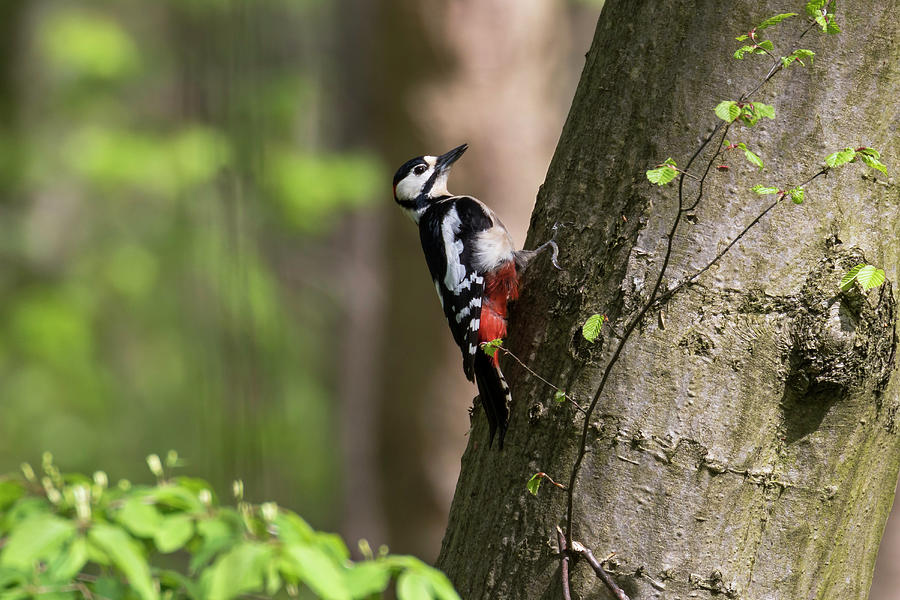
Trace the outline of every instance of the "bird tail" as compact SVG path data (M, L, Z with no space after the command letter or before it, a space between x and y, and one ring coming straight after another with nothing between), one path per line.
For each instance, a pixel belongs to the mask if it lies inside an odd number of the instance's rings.
M495 435L499 428L499 449L503 449L504 439L508 426L511 402L511 393L497 362L480 350L475 357L474 370L476 380L482 405L488 421L490 434L489 448L492 446Z

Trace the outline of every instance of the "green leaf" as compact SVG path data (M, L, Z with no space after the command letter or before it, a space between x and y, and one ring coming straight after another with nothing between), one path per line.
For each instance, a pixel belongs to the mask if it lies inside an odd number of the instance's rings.
M382 561L375 560L357 564L347 571L344 578L345 584L349 593L352 598L363 598L384 592L390 582L391 576L391 569Z
M21 481L11 480L0 480L0 512L3 512L20 498L24 495L24 486Z
M194 535L194 527L193 520L189 515L181 514L175 514L164 518L159 528L154 535L154 541L158 550L163 553L171 553L183 547Z
M798 187L790 190L789 193L793 202L798 205L803 203L805 193L802 187Z
M753 102L752 105L754 111L759 118L764 118L775 119L775 110L773 106L759 102Z
M399 576L397 583L397 594L399 600L432 600L431 589L428 580L415 570L407 570Z
M156 600L158 596L151 580L149 566L135 541L120 527L104 523L97 523L88 532L88 539L110 557L112 562L127 578L132 589L144 600Z
M741 113L741 109L735 101L722 101L715 107L714 111L717 117L729 123L734 121Z
M246 593L262 591L263 587L263 576L266 564L271 556L272 548L263 544L252 542L246 542L234 548L219 558L204 574L204 581L207 593L206 597L210 600L227 600Z
M781 13L768 18L758 25L755 29L758 30L762 30L772 26L792 17L797 16L797 13Z
M482 343L481 346L483 352L490 357L494 357L494 356L503 343L503 340L500 338L495 338L495 339Z
M839 285L840 289L844 291L848 291L852 286L859 272L865 265L863 264L858 264L845 274L842 278Z
M856 150L858 154L865 155L869 156L876 159L880 159L881 157L880 153L876 149L867 147L863 147Z
M56 581L67 582L74 578L82 569L88 560L87 540L82 536L78 536L73 539L71 544L60 554L59 558L48 565L47 570L47 576Z
M133 496L125 501L121 509L115 516L116 520L134 534L139 537L152 538L161 525L163 517L147 496Z
M825 16L821 14L815 17L816 23L820 25L822 31L827 33L828 26L828 22Z
M802 59L807 57L812 65L814 55L816 54L812 51L807 49L797 49L788 56L781 58L782 64L787 68L792 62L796 61L805 66Z
M566 398L566 391L564 390L556 390L556 391L554 395L554 401L558 403L564 402Z
M742 60L745 54L749 52L753 52L757 46L751 45L745 45L735 51L733 55L736 59Z
M856 279L865 290L880 286L885 282L885 272L881 269L876 268L872 265L865 265L857 274Z
M844 291L848 291L852 286L855 280L865 290L880 286L885 282L885 275L884 271L868 264L858 264L851 269L841 280L839 287Z
M583 337L588 341L593 343L597 338L601 332L602 326L605 320L605 316L601 314L595 314L590 316L583 325L582 330Z
M543 477L543 473L538 472L534 474L528 481L526 485L527 490L533 495L537 496Z
M738 41L744 41L748 39L749 39L749 35L743 34L745 35L741 35L735 38Z
M61 547L75 536L77 528L75 524L50 513L38 513L13 526L0 555L0 567L18 567L31 570L37 561L48 558L56 553Z
M871 155L860 152L859 151L858 155L862 162L868 166L881 172L886 175L888 174L886 167L879 159Z
M439 600L461 600L447 576L439 570L426 566L420 573L427 578L431 586L433 595Z
M836 34L841 32L840 28L836 22L833 14L829 14L827 17L827 24L825 30L826 34Z
M759 156L744 147L743 148L745 156L750 163L762 170L764 166L763 162Z
M677 174L676 163L671 157L669 157L657 168L646 171L646 176L650 182L661 186L666 184L673 180Z
M775 194L779 193L779 188L775 187L770 187L759 184L757 184L750 189L758 194L763 195L768 195Z
M820 14L825 5L828 0L812 0L805 5L805 10L808 16L814 18Z
M350 600L351 596L344 581L343 575L337 564L326 554L314 546L292 545L285 548L285 556L293 561L289 564L293 569L292 573L305 583L312 591L321 597L331 600Z
M850 162L856 157L856 151L852 148L849 147L829 155L825 158L825 162L828 167L834 168Z
M770 52L774 50L774 44L769 40L764 40L758 43L758 48L754 53L761 54L765 54L765 50Z

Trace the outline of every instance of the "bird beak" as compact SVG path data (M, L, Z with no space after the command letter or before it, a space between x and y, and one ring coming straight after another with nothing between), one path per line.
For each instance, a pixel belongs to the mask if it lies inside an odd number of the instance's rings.
M438 157L437 158L435 165L438 171L447 171L453 163L461 157L463 153L467 150L468 146L467 144L463 144Z

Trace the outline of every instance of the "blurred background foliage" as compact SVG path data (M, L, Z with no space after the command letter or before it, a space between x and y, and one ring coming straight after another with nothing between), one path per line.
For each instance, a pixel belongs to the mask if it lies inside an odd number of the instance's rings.
M323 525L337 526L334 505L339 487L334 400L329 390L339 309L327 284L328 262L294 258L323 243L343 214L369 205L391 174L373 152L330 144L329 123L340 116L328 111L320 43L337 7L316 0L275 0L242 4L223 0L15 2L5 0L0 143L0 367L2 414L0 418L0 471L7 471L49 449L72 469L110 463L115 476L123 476L151 450L174 447L221 487L240 475L260 497L280 499Z

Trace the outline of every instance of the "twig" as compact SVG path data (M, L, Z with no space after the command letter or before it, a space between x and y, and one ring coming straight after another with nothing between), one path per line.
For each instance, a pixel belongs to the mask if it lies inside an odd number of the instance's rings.
M542 377L527 365L512 352L503 346L498 346L497 349L512 357L512 358L530 374L543 383L556 391L562 393L563 397L568 401L583 414L587 415L586 411L572 398L563 390L549 381Z
M556 529L560 559L561 580L563 596L564 600L571 600L571 596L569 580L569 556L567 550L566 539L561 528L557 525Z
M668 301L671 297L685 286L693 281L714 265L745 235L764 217L774 208L784 200L787 194L779 194L778 198L773 202L747 225L742 230L732 241L711 260L707 264L679 283L674 287L661 295L654 301L657 307ZM808 184L820 176L825 175L831 168L825 167L821 170L793 188L802 187Z
M594 556L590 549L581 544L580 542L573 540L571 544L572 551L585 557L596 574L606 586L613 596L619 600L631 600L623 590L619 587Z
M537 478L546 479L553 485L561 489L565 490L566 486L552 479L547 473L543 472L537 472L532 478Z

